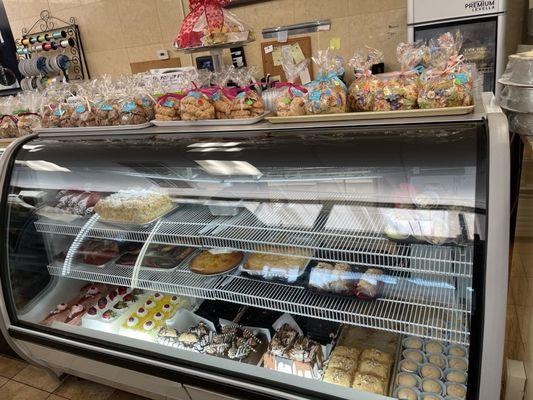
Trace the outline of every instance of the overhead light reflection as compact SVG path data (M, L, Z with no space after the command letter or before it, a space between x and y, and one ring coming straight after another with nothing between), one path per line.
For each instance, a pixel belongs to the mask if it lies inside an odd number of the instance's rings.
M218 147L232 147L240 145L243 142L204 142L202 143L196 143L188 145L187 147L194 148Z
M24 165L35 171L60 172L72 172L68 168L62 167L54 163L42 160L35 160L33 161L15 161L16 164Z
M241 176L244 175L249 176L253 176L258 178L262 176L262 172L255 167L251 164L245 161L237 161L215 160L196 160L195 162L199 164L202 169L210 174L215 175L228 175L226 176L237 175Z
M238 152L243 150L242 148L234 147L230 148L195 148L187 151L190 152L215 152L213 151L222 152Z

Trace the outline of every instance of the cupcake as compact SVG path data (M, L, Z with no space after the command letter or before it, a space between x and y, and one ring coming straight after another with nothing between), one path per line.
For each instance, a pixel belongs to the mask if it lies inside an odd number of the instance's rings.
M133 317L128 318L126 325L131 328L135 327L139 322L138 318L131 316Z
M153 296L154 301L156 302L160 301L163 297L164 296L160 293L156 292Z
M162 320L164 316L161 312L156 312L158 313L155 313L153 317L154 319L154 320L158 321Z
M420 374L422 378L441 379L442 375L442 370L438 367L432 364L426 363L420 367Z
M168 314L169 313L172 311L172 306L168 304L164 304L166 305L163 305L162 310L163 312Z
M180 302L180 298L178 296L174 295L171 298L171 304L174 305L178 304Z

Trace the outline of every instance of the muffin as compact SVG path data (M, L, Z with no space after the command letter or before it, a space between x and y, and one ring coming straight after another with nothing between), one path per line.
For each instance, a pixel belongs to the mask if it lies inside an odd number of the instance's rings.
M420 374L422 378L440 379L442 377L442 373L441 369L436 366L432 364L425 364L420 367Z
M421 388L423 392L431 393L440 394L443 392L443 388L441 382L436 380L437 379L429 379L425 378L422 382Z
M419 396L418 397L419 392L415 388L399 387L395 393L395 397L400 400L418 400Z
M421 350L423 347L423 340L417 337L409 337L403 340L403 347L407 349L412 349Z
M448 383L446 386L446 395L451 396L459 398L464 398L466 395L466 387L463 385L455 383Z
M440 354L444 353L444 346L441 342L435 341L429 341L425 343L425 349L426 353L431 354Z
M440 354L431 354L427 356L427 358L428 362L437 366L442 369L446 369L447 363L446 357Z
M449 382L464 384L465 384L467 380L467 376L465 372L463 370L453 369L450 369L446 370L444 375L446 380Z
M400 371L404 372L415 373L418 371L418 364L415 362L411 360L403 360L399 363L399 367Z
M465 348L463 346L457 345L451 345L449 346L448 347L447 352L449 356L460 357L465 357L467 356L467 352Z
M465 371L468 369L468 363L466 359L458 357L449 357L448 360L448 367L452 369L457 369Z
M408 350L403 351L402 356L403 354L404 359L406 359L414 361L420 364L424 363L425 359L424 355L421 351L412 349L408 349Z
M415 374L402 372L397 375L397 384L398 386L411 387L417 387L420 382L420 378Z

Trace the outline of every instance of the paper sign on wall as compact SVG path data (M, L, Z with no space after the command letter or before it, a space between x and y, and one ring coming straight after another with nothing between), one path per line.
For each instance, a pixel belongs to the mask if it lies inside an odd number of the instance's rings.
M275 47L272 53L273 63L274 66L280 66L281 64L281 48L279 47Z
M339 50L341 45L340 42L340 37L334 37L330 39L330 43L329 47L336 50Z
M298 63L304 60L305 60L305 56L299 44L300 43L294 43L291 49L294 61L296 62L294 63Z

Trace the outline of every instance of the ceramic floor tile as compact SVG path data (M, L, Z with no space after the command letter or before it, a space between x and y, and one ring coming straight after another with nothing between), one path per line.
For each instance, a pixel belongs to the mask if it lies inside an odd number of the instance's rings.
M52 392L58 388L61 383L58 379L54 379L47 371L42 368L33 365L29 365L12 378L14 380L34 387L40 389L44 390L48 392Z
M0 375L7 378L11 378L13 377L27 366L28 364L24 361L9 357L0 355Z
M123 391L119 390L115 390L113 393L107 400L149 400L148 398Z
M45 400L70 400L68 399L54 394L50 394L50 396Z
M114 389L97 383L70 376L65 381L61 386L55 390L54 394L73 400L106 400L113 393Z
M5 400L45 400L49 395L49 393L21 383L12 380L0 387L0 399Z
M9 381L9 379L4 377L0 376L0 387L2 386Z

